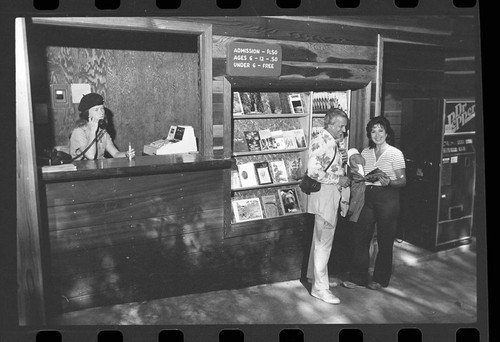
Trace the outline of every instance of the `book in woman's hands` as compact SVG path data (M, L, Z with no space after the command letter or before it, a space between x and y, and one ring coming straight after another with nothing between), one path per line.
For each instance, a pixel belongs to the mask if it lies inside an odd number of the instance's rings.
M379 168L375 168L374 170L365 175L365 180L369 182L375 182L379 180L381 176L385 175L385 173L381 170Z

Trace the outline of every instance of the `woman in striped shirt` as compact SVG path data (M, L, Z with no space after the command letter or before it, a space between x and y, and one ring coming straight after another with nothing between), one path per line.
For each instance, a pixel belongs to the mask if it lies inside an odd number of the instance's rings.
M343 285L348 288L365 287L376 290L388 286L392 274L393 244L396 237L397 221L400 209L399 196L399 188L406 186L405 163L403 153L392 145L394 134L389 122L386 118L378 116L370 120L366 128L369 144L361 153L365 160L365 175L378 168L381 170L377 179L370 179L372 182L366 181L365 202L357 222L353 228L354 253L349 281L345 281ZM369 281L368 271L370 258L369 250L376 224L377 230L377 236L378 252L372 279Z

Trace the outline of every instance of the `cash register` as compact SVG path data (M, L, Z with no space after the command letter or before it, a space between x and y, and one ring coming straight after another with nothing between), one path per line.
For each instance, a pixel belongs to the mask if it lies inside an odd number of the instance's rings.
M198 152L195 134L192 126L174 125L170 127L169 132L166 138L154 141L144 146L143 152L147 155L163 155L181 153L194 153Z

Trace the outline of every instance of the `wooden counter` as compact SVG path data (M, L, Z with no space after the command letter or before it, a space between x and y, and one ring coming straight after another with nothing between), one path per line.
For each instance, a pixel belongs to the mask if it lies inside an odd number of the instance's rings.
M278 219L265 220L255 225L243 225L231 230L231 199L230 178L234 160L205 158L197 155L169 155L165 156L138 156L130 162L124 158L77 162L77 171L46 173L40 176L41 191L42 237L44 249L45 286L50 318L59 313L94 307L224 289L236 288L299 278L307 260L312 222L307 214Z
M225 227L230 224L230 172L233 160L217 160L193 154L160 156L138 156L130 161L125 158L75 162L77 171L42 173L41 184L42 221L47 228L42 234L49 243L46 267L48 271L46 291L53 311L60 312L120 302L134 301L146 298L158 298L199 287L187 279L198 272L207 270L199 264L211 259L205 252L209 245L222 243Z
M116 177L146 175L194 171L200 171L230 168L234 161L227 159L216 159L204 157L198 154L171 154L173 155L149 156L136 156L131 162L126 158L114 158L95 160L77 161L73 163L77 167L77 171L66 171L60 172L42 173L42 180L47 183L75 180L94 179L102 179Z

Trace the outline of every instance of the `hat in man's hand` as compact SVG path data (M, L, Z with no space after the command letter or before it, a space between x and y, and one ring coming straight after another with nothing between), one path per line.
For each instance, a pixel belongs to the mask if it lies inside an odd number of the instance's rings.
M79 104L78 109L81 113L93 107L98 105L102 105L104 102L104 100L102 96L96 93L90 93L83 96Z

